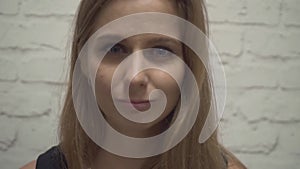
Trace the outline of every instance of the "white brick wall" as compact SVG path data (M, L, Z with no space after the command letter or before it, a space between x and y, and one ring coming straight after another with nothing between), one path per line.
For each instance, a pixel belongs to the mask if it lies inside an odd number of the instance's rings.
M299 46L300 40L300 0L225 0L221 1L213 0L208 0L209 10L213 39L217 46L221 54L225 67L228 85L228 98L224 118L221 124L223 140L224 144L228 147L250 168L256 168L265 169L274 168L278 169L287 168L295 169L300 167L300 134L299 130L300 124L300 50Z
M225 114L221 124L223 142L229 148L250 168L270 169L268 168L280 169L284 168L298 169L300 164L300 131L300 81L299 77L300 69L300 0L208 0L208 10L211 23L212 36L224 62L228 85L228 96ZM64 85L64 72L67 68L65 54L65 48L71 21L78 4L79 0L46 0L42 1L26 0L0 0L0 126L1 130L0 141L0 169L18 168L23 164L37 157L38 154L57 143L57 116L60 109L59 102Z

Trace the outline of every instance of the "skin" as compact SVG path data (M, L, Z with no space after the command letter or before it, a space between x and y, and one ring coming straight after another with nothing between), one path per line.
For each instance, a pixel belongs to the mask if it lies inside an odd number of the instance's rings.
M148 48L156 48L156 55L163 55L169 52L170 48L178 57L182 58L182 47L181 43L175 40L165 41L155 41L155 39L162 38L168 38L161 35L148 34L144 35L139 35L128 38L115 45L103 59L97 71L95 87L97 100L99 107L110 125L123 134L133 137L147 137L155 135L166 129L166 124L163 120L170 114L177 104L180 97L180 93L179 88L175 80L168 74L160 70L154 69L145 70L136 75L130 82L129 91L129 99L148 100L151 92L155 89L160 89L165 93L167 100L166 107L160 117L149 123L137 123L129 120L119 114L113 103L111 92L111 87L112 77L117 67L123 60L128 58L131 53ZM143 12L160 12L180 16L178 10L174 1L164 0L114 0L105 5L99 13L95 31L102 26L118 18L131 14ZM135 159L122 157L115 155L101 149L97 155L95 162L91 167L96 168L114 169L120 168L127 169L132 169L149 168L157 158L155 157ZM117 96L125 94L123 90L118 90L124 88L124 81L129 80L128 74L141 64L138 59L132 59L131 64L122 76L121 82L117 85L115 90L119 92ZM178 76L177 79L183 79L184 75L184 70L182 65L173 65L173 69Z
M174 53L180 57L182 57L182 47L181 43L175 40L167 42L163 41L154 42L155 39L167 37L160 35L139 35L128 38L121 42L113 48L109 54L104 58L99 67L97 74L95 87L98 104L103 113L110 125L120 132L129 136L136 137L147 137L155 135L161 132L165 127L162 121L174 108L177 104L180 94L178 86L175 80L168 74L162 71L153 69L147 70L141 72L131 80L129 88L129 95L130 99L149 100L150 93L155 89L161 89L166 94L167 100L166 108L160 117L152 122L144 124L136 123L125 118L116 109L112 99L111 88L111 83L113 74L120 63L123 60L130 54L137 51L148 48L155 48L157 49L156 53L164 53L169 52L163 48L171 49ZM120 0L114 0L104 7L99 14L96 29L116 19L130 14L142 12L161 12L175 15L179 15L176 7L173 1L151 0L128 0L124 1ZM137 59L133 59L126 70L127 74L123 74L124 77L119 85L115 87L114 91L117 91L117 95L124 95L124 90L117 90L124 87L124 83L126 80L130 80L127 76L137 67L142 63ZM173 68L177 69L175 74L182 76L178 79L182 79L184 75L184 71L182 65L173 65Z

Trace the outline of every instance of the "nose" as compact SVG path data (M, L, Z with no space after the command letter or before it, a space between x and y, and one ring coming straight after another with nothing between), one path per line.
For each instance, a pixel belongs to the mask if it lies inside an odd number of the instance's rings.
M130 88L135 88L146 87L149 81L149 78L146 70L142 70L145 66L143 52L139 51L132 54L132 55L128 57L129 61L130 64L127 65L129 65L127 69L125 75L126 73L125 78L127 82L127 84L130 84Z
M144 71L139 73L131 80L130 85L130 87L137 88L142 87L146 87L148 82L148 78L145 72L146 71Z

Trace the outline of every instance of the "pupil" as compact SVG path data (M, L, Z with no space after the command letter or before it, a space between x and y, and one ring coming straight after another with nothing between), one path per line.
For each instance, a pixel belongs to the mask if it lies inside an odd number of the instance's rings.
M158 54L161 55L165 55L166 53L167 52L163 49L158 49Z
M118 52L119 50L119 48L118 47L114 47L110 50L113 52Z

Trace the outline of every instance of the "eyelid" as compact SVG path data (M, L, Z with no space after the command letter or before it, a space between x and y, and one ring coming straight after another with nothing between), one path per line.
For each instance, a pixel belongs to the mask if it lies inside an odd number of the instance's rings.
M118 47L120 47L123 51L124 49L125 53L127 53L127 49L125 45L124 47L124 45L120 43L115 43L117 44L108 44L103 47L103 49L107 51L108 52L113 48L117 46Z
M172 53L174 53L174 51L168 47L160 45L152 47L155 48L157 48L166 50Z
M106 51L108 52L114 47L118 46L122 48L122 50L126 51L125 52L125 53L129 53L129 51L127 47L121 43L115 43L117 44L109 43L105 45L101 48L102 51ZM175 50L172 49L172 48L165 45L157 45L150 48L162 49L174 54L176 54Z

